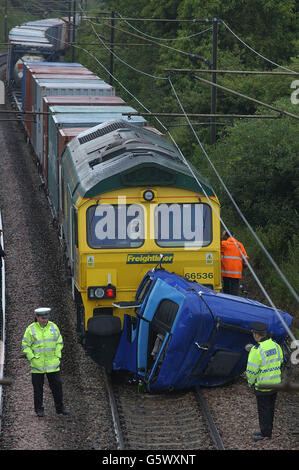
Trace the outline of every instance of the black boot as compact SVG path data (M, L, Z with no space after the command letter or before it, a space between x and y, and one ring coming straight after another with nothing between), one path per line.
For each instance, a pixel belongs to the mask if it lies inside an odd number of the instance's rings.
M265 440L270 440L271 438L272 437L266 436L261 435L263 434L256 434L253 439L255 442Z
M56 410L57 414L68 415L70 414L70 411L68 410L63 407L63 408Z

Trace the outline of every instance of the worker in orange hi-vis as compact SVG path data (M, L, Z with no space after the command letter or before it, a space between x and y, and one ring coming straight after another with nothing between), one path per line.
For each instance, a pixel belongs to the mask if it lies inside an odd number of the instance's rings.
M240 278L242 279L243 268L247 266L245 260L250 260L247 254L243 244L237 240L234 236L230 236L228 232L224 231L221 236L221 272L223 283L223 292L227 294L238 295Z

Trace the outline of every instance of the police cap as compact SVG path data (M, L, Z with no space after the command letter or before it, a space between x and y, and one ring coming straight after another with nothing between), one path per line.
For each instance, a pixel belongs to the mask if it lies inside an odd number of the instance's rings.
M259 333L257 334L262 334L267 332L267 328L268 328L267 324L266 324L262 322L254 322L253 324L252 322L251 328L252 332Z
M43 308L38 308L34 310L35 314L44 318L49 318L50 316L51 308L45 307L41 307Z

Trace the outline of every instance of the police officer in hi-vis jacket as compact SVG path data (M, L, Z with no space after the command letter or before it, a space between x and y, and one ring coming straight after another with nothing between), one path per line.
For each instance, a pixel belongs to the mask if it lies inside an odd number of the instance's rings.
M256 441L267 439L271 439L277 393L275 390L271 389L271 385L278 384L281 382L281 367L283 360L283 353L281 347L267 335L267 324L260 322L256 322L252 324L252 330L253 336L257 344L251 348L248 357L246 374L249 387L254 387L257 403L260 431L254 433L253 439Z
M25 332L22 342L22 349L27 358L30 362L32 377L32 381L34 392L34 405L35 411L38 417L44 417L43 396L44 375L47 375L48 383L53 395L56 411L59 414L68 415L69 411L64 408L63 399L62 385L60 373L60 364L61 354L63 347L63 341L58 326L49 320L51 308L39 308L35 310L35 321L28 326Z

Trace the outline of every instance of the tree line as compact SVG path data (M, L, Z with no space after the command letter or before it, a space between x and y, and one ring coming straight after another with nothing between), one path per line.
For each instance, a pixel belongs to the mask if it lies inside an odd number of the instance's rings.
M217 84L294 114L298 114L297 94L293 87L297 77L277 74L291 70L299 73L297 22L298 1L294 0L168 0L108 0L104 3L91 1L81 3L83 9L88 6L88 15L91 19L80 22L76 37L80 46L75 49L75 61L82 63L108 82L112 81L118 95L140 112L144 111L135 97L153 113L183 113L170 85L169 77L185 111L190 114L209 114L211 110L211 86L194 78L195 74L170 72L165 69L208 69L211 65L213 53L213 19L218 19L217 52L217 68L223 70L276 72L276 75L217 74ZM277 117L278 113L239 96L217 88L216 113L235 115L267 115L267 118L216 118L216 143L210 144L210 119L201 117L190 118L197 136L229 192L225 190L203 152L185 118L169 116L161 117L162 127L153 116L147 118L150 124L162 131L169 130L185 156L202 174L210 179L221 202L223 221L246 246L252 266L277 306L295 315L298 328L299 314L297 303L253 237L231 201L232 196L237 206L295 290L299 287L298 263L299 259L298 212L299 192L298 183L297 120L287 116ZM250 297L265 301L250 273L246 273L244 283ZM211 73L196 73L200 77L211 80ZM113 62L110 44L113 40ZM113 71L114 79L108 74ZM78 11L82 11L77 1Z

